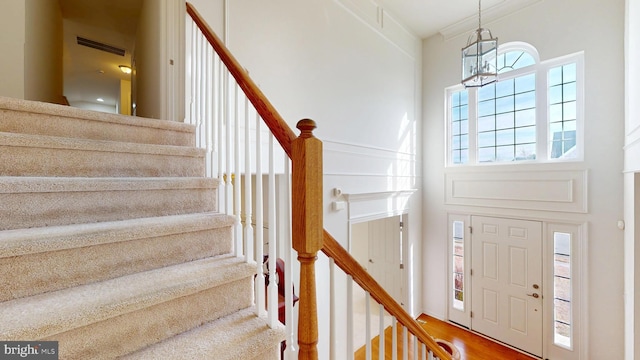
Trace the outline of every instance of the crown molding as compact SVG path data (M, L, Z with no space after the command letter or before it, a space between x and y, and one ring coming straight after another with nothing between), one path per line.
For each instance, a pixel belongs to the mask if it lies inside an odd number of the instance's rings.
M512 14L525 8L533 5L542 1L543 0L504 0L504 1L491 7L482 10L482 15L483 25L495 21ZM477 29L478 15L474 13L474 15L461 20L440 30L439 33L447 40L451 39L464 34L470 34L473 30Z

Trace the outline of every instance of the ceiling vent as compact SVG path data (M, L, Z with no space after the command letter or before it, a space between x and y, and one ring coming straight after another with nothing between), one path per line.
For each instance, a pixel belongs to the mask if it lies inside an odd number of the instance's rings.
M117 55L121 56L125 56L125 50L109 45L92 40L91 40L77 36L77 44L88 47L103 51Z

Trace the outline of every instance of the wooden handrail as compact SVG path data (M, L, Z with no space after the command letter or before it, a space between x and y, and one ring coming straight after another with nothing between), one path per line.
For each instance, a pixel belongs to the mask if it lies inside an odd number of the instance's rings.
M276 139L280 144L287 155L291 158L291 143L297 137L292 130L258 87L223 43L193 6L194 5L186 2L187 12L211 45L243 91L267 126L271 131Z
M394 317L423 343L426 344L439 359L447 360L451 359L451 355L438 345L435 341L393 298L389 293L385 291L361 265L325 230L324 235L323 253L334 260L336 265L346 273L352 276L354 281L366 291Z
M300 140L230 52L192 5L186 2L187 12L225 65L287 155L293 160L294 176L294 194L300 194L299 198L306 200L311 198L320 200L320 206L293 216L299 221L301 216L305 219L300 225L300 232L303 236L294 239L294 246L298 252L301 263L300 306L308 309L301 313L314 312L316 300L315 293L315 278L314 272L315 264L315 253L320 250L333 259L338 266L349 275L394 317L423 343L427 345L439 359L451 359L450 355L436 343L430 335L386 292L328 232L322 229L322 187L321 144L318 152L317 144L305 150L303 145L299 146L296 153L302 152L313 156L320 156L319 168L317 159L311 159L314 180L305 179L302 184L295 185L295 168L301 164L296 160L301 156L293 156L293 144L296 139ZM304 359L317 359L317 319L314 315L312 319L307 319L307 325L299 327L300 357ZM307 120L302 120L298 127L304 132L301 136L303 142L313 137L310 131L316 126ZM304 193L297 191L307 189ZM308 167L306 162L301 166ZM293 198L294 206L297 200Z

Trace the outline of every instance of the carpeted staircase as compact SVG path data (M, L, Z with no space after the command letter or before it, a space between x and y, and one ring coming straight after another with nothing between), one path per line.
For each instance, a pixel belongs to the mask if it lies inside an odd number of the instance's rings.
M194 127L181 123L97 113L56 105L0 97L0 340L59 340L61 359L279 359L278 346L285 336L282 328L270 329L252 308L254 267L231 255L233 218L216 212L216 180L204 177L204 151L194 146Z

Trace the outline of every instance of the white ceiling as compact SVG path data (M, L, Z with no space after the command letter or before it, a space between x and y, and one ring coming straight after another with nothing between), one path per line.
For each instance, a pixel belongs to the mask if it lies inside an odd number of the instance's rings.
M434 35L449 26L465 20L470 20L470 29L477 27L478 7L478 0L378 0L380 5L387 12L401 21L417 35L421 38L425 38ZM482 3L483 12L488 9L513 0L484 0Z

